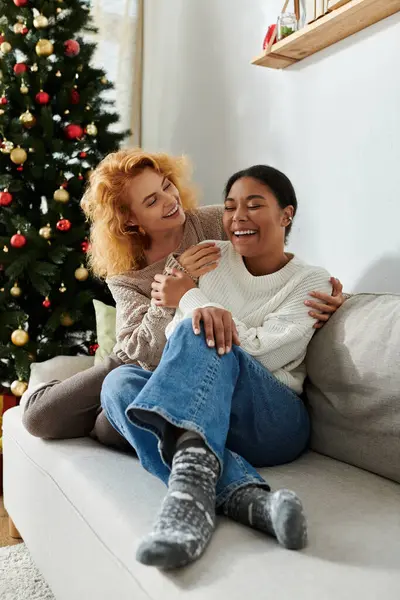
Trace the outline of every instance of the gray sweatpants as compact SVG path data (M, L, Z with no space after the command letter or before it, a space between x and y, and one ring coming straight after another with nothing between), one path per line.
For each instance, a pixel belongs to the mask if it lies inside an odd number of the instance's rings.
M101 363L77 374L63 381L54 381L32 393L28 398L24 409L23 424L32 435L45 439L64 439L90 436L105 445L121 450L134 452L130 445L112 426L107 419L100 405L100 394L103 381L108 373L123 363L116 355L112 354Z

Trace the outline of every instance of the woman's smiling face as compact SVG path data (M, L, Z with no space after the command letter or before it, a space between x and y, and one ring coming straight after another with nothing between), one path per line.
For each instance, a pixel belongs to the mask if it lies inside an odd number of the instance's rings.
M131 213L130 225L139 225L151 237L155 234L165 232L181 226L185 223L185 216L178 190L172 182L162 174L151 168L146 168L130 181L127 191L127 204Z
M278 251L284 247L286 227L290 224L294 211L292 206L288 206L282 209L273 193L266 185L251 177L242 177L233 184L225 200L225 208L223 220L224 228L227 235L237 252L244 257L255 257Z

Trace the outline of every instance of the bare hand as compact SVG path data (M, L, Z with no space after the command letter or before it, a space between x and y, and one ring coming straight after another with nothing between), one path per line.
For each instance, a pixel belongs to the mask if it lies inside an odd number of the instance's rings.
M309 314L318 321L314 325L314 329L321 329L324 325L336 311L345 302L346 298L343 294L343 287L341 281L333 277L329 280L332 284L332 295L327 294L320 292L311 292L310 295L317 300L313 301L308 300L304 303L311 308Z
M236 326L230 312L224 309L212 307L194 310L192 321L194 333L199 336L201 330L199 325L203 321L207 345L211 348L216 347L219 355L223 355L230 352L232 347L232 343L239 346L240 342Z
M193 246L184 252L178 259L178 261L183 268L193 277L197 279L201 276L215 269L218 265L221 253L219 248L215 243L211 242L209 243L203 243Z
M177 308L181 299L187 291L196 287L195 282L185 273L176 269L172 269L170 275L156 274L154 280L151 286L152 290L151 295L155 305L171 308Z

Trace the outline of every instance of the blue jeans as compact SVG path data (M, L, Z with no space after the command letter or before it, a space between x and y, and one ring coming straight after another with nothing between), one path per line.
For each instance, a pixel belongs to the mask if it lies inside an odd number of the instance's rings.
M220 461L221 471L217 486L217 506L220 506L237 488L255 484L269 489L268 485L257 472L255 467L267 467L293 461L306 449L310 430L308 414L301 399L292 391L280 382L257 361L236 345L229 354L219 357L215 349L208 348L203 333L197 337L193 332L191 320L183 320L167 343L160 364L153 373L134 365L124 365L110 372L104 382L101 394L101 403L111 424L124 436L135 449L144 468L168 484L176 437L176 428L197 432Z

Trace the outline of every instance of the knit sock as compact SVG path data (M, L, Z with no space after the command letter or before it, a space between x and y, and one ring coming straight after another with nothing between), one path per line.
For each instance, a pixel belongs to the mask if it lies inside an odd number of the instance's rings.
M307 523L303 511L302 503L295 493L285 489L274 492L270 492L262 488L254 486L249 486L240 489L233 493L229 499L222 505L223 514L236 521L267 533L277 538L278 542L287 549L301 549L307 544Z
M137 552L137 560L144 564L165 569L171 569L184 566L200 557L210 540L215 527L215 521L216 485L220 469L218 460L200 438L194 439L188 439L184 436L178 441L177 450L173 458L171 474L169 479L168 490L152 532L141 542Z

